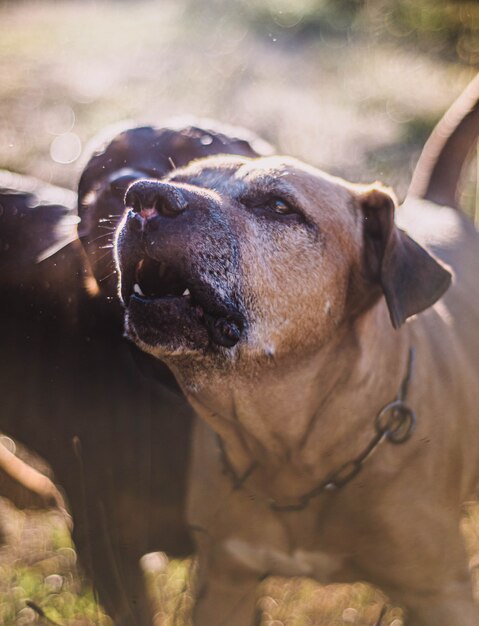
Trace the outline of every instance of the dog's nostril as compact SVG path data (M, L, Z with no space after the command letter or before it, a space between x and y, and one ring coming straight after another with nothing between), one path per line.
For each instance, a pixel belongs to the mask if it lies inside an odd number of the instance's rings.
M142 204L140 198L134 193L128 193L125 198L125 205L130 208L136 213L140 213L142 210Z
M176 198L168 198L161 196L155 201L155 208L158 214L162 215L166 217L175 217L181 213L185 209L181 203L175 202Z
M170 184L152 180L143 180L136 182L130 187L125 196L125 205L131 208L133 212L140 215L143 219L148 220L159 215L166 217L175 217L180 214L188 208L188 203L185 195L182 190Z

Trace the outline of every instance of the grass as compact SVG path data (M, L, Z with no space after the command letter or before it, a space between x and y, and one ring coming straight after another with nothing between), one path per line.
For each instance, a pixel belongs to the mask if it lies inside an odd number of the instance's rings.
M0 625L5 626L22 626L45 623L45 619L41 619L34 607L38 607L48 619L61 625L88 626L110 626L110 620L104 616L95 601L93 592L79 575L76 563L76 554L67 529L60 516L54 513L26 513L15 510L6 500L0 502L0 517L7 542L0 550Z
M439 29L431 29L431 47L414 45L409 23L415 4L403 2L406 12L403 22L392 25L389 14L375 13L369 25L367 12L358 24L352 2L343 1L347 14L315 0L212 1L174 0L131 2L50 2L0 2L0 165L75 189L82 161L76 146L83 148L105 126L127 119L158 123L170 116L192 113L250 127L286 152L350 179L364 182L380 179L404 194L419 150L432 125L472 77L472 69L451 54L439 59L435 53ZM2 503L0 514L7 522L8 545L0 553L0 623L9 626L56 623L66 626L109 625L109 620L96 605L93 594L77 570L74 550L65 527L52 515L25 515ZM309 581L272 579L263 584L259 600L265 626L338 626L348 623L374 625L386 600L380 593L362 584L323 588ZM159 555L145 559L147 581L156 601L158 625L187 623L191 594L188 578L192 562L166 561ZM471 509L463 525L474 567L479 561L478 513ZM398 608L388 608L383 624L401 626L401 614ZM48 619L41 617L26 602L40 606Z
M111 622L96 604L92 591L78 575L75 554L67 531L55 514L26 515L13 510L5 502L0 509L2 515L8 514L14 535L0 557L0 623L5 626L25 626L29 624L48 624L27 603L33 603L42 609L48 619L62 626L111 626ZM389 605L387 599L380 592L365 584L321 586L312 581L301 579L286 580L272 577L261 585L258 597L258 605L262 613L262 626L343 626L350 623L359 626L374 626L385 605L387 609L382 624L392 626L402 626L402 611ZM147 584L154 601L156 626L188 626L192 601L191 578L195 566L189 559L168 561L160 552L145 556L143 560ZM477 506L468 505L463 523L463 532L471 559L471 568L476 581L475 589L479 600L479 582L475 573L479 564L479 511Z

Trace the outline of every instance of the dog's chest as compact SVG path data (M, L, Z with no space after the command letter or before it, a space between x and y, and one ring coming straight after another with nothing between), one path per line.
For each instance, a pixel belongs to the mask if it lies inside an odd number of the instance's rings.
M274 547L256 544L237 538L230 538L224 542L224 549L241 565L261 575L273 575L289 577L294 576L306 576L311 577L324 584L337 580L344 566L345 560L342 556L335 555L315 550L296 549L290 552L284 551Z

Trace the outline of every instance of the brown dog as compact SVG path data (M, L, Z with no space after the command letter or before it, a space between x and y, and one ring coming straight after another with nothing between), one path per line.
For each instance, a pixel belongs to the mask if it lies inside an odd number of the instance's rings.
M478 626L479 614L473 602L467 561L459 529L461 504L474 493L479 475L476 449L479 363L477 277L479 273L479 239L472 225L456 211L411 198L396 212L394 196L383 187L353 185L290 158L215 157L199 160L161 180L136 181L126 193L126 211L115 242L126 314L126 333L139 347L167 363L202 420L197 423L192 467L189 513L199 552L200 591L195 610L195 625L252 625L255 606L252 587L267 574L309 575L322 582L365 580L378 585L408 610L410 623L419 626Z

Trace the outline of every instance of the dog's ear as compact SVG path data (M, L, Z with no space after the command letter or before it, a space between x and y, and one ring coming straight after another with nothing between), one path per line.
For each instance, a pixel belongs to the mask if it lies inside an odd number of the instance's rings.
M426 309L437 301L450 285L452 275L423 248L395 225L394 218L396 203L394 196L379 184L375 184L360 191L359 198L363 219L364 249L366 268L370 278L379 284L384 294L393 326L398 329L407 318Z

